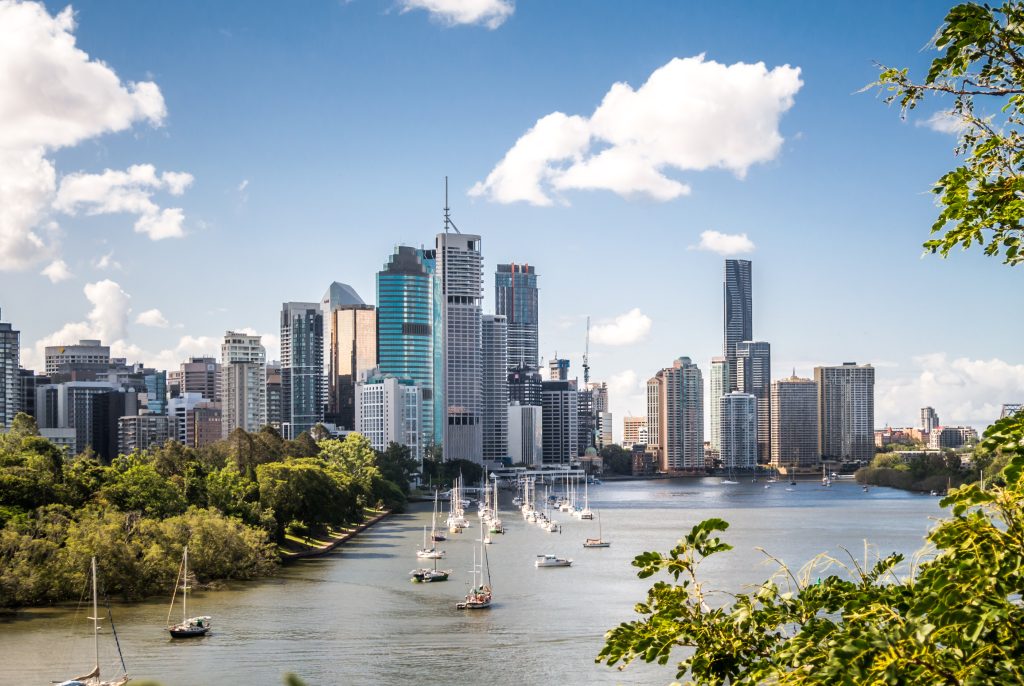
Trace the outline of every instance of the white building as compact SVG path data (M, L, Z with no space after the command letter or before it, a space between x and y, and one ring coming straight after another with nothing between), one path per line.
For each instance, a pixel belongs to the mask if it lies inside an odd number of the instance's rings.
M66 345L46 346L44 352L46 375L56 374L65 365L76 367L83 366L101 368L109 367L111 363L110 350L109 346L102 345L100 340L86 339L75 345Z
M168 415L172 420L172 425L169 429L169 437L185 445L192 446L196 445L194 435L194 422L190 423L188 419L189 413L194 411L195 406L210 402L200 393L186 392L168 401Z
M723 467L729 469L753 469L757 466L758 456L757 425L758 427L757 398L752 394L736 391L722 395L720 399L720 455Z
M422 463L423 451L419 422L421 413L422 397L421 389L413 381L387 376L374 376L357 383L355 397L355 430L367 438L375 450L384 451L391 442L407 446L413 458Z
M543 461L543 436L542 432L543 412L542 406L526 406L515 403L507 408L508 418L508 452L514 465L519 464L530 466L540 466Z
M267 423L266 355L260 336L228 331L221 346L221 359L223 404L222 409L222 437L227 437L234 429L239 428L249 432L256 432Z
M720 450L720 398L729 391L728 386L730 376L727 359L723 356L712 357L710 365L709 409L710 413L710 430L709 443L714 450Z
M874 391L875 369L870 365L858 365L854 362L847 362L838 366L816 367L814 371L818 395L818 452L823 460L868 462L874 457Z

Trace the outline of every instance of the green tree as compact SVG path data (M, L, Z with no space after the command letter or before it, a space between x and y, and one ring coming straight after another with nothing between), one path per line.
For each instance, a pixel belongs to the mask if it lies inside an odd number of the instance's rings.
M153 517L167 517L183 512L187 505L182 491L171 481L161 476L151 464L132 464L123 471L117 472L113 480L101 489L101 498L125 512L138 511Z
M677 679L687 675L698 684L722 684L992 684L1024 683L1024 606L1019 602L1024 585L1024 418L1023 414L999 421L986 431L982 452L1008 454L1008 465L1001 476L1005 484L982 489L977 483L957 489L942 502L953 511L927 537L937 551L910 576L902 579L894 572L904 557L893 554L866 568L851 559L847 573L813 581L833 561L821 560L797 574L785 568L752 592L733 595L723 607L710 607L720 595L698 574L704 559L731 549L716 535L729 525L720 519L702 522L667 555L648 551L633 561L641 578L668 573L673 583L658 581L636 608L641 618L611 630L598 660L624 666L637 659L666 665L679 647L687 650L676 664Z
M419 471L420 464L413 458L409 447L392 441L384 452L376 452L376 464L382 476L397 486L403 494L408 494L410 481Z
M948 114L961 129L955 153L963 158L962 164L942 176L933 187L941 210L931 229L934 237L923 244L927 251L947 256L954 247L982 246L987 255L1002 256L1008 266L1024 263L1024 252L1021 248L1024 214L1024 57L1021 48L1024 43L1024 2L1009 0L996 8L986 4L963 3L951 8L934 39L934 47L941 51L922 80L913 79L906 68L882 67L877 85L887 92L886 102L899 104L904 116L930 95L947 103Z
M599 453L603 461L604 470L613 474L626 475L632 475L632 453L621 446L613 444L603 447Z

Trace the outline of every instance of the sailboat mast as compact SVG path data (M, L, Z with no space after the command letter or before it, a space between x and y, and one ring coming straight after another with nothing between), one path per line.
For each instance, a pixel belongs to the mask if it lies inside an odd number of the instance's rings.
M99 637L98 614L98 603L97 580L96 559L94 555L91 560L92 582L93 606L94 636L95 666L97 677L99 672Z
M187 620L187 604L188 582L188 550L187 545L184 547L183 596L183 625Z

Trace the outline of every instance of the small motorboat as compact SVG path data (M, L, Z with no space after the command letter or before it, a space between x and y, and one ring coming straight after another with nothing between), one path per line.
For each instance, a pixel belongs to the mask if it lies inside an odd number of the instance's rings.
M546 554L544 555L538 555L535 561L535 567L539 568L558 567L569 567L573 564L573 559L558 557L552 554Z

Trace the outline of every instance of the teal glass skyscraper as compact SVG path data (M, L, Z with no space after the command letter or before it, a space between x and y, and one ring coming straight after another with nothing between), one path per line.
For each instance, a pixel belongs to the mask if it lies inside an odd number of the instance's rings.
M433 251L426 251L407 246L398 246L377 276L377 301L378 305L377 356L379 369L382 374L413 381L422 389L422 428L425 445L441 443L435 409L444 409L435 385L435 368L438 363L440 345L436 342L441 328L437 320L440 316L437 287L434 272Z

